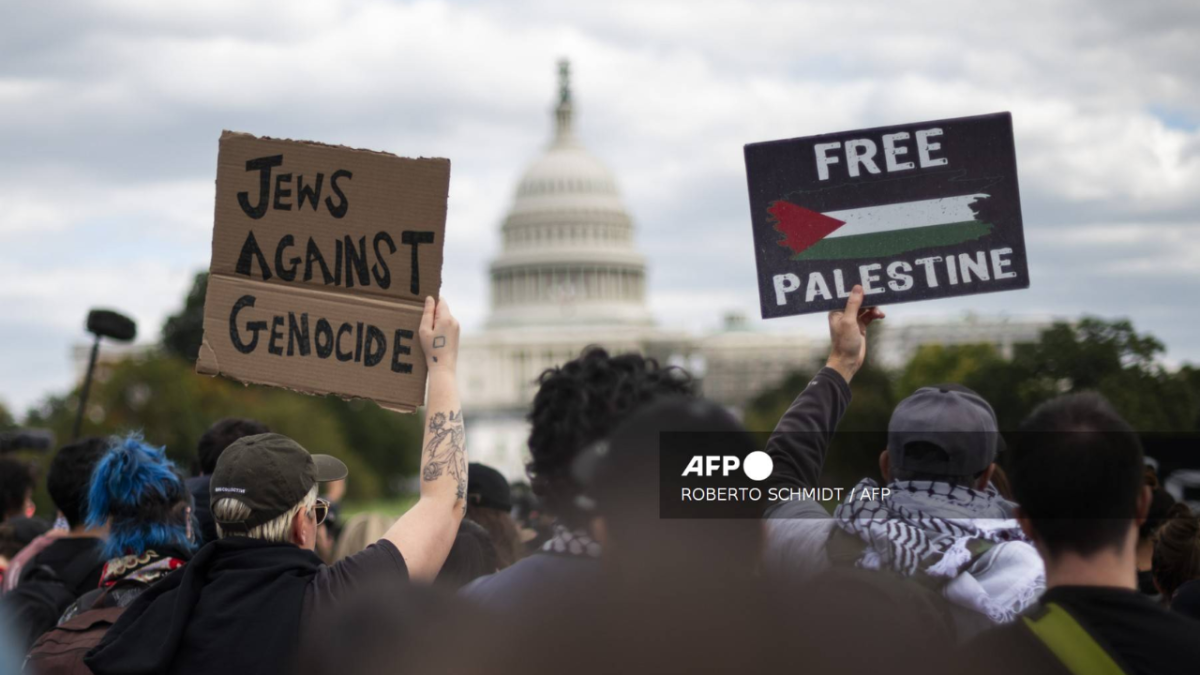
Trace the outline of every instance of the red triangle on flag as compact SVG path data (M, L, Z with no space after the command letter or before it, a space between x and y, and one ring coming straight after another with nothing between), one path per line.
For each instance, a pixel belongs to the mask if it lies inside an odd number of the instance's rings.
M791 249L795 255L804 251L842 226L845 222L805 208L783 200L778 200L771 204L768 211L775 220L774 229L785 236L777 244Z

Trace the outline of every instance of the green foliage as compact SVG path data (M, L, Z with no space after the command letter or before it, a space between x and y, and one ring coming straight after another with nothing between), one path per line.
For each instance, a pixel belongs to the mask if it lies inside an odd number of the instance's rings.
M896 395L901 399L921 387L936 383L966 383L976 372L989 369L1004 361L993 346L988 344L975 345L925 345L919 348L899 375L896 381Z
M208 277L207 271L196 274L193 285L185 299L184 306L181 310L167 319L163 326L161 341L163 348L169 353L189 361L196 361L203 336L203 315Z
M878 431L884 431L895 403L919 387L948 382L962 383L980 393L995 409L1002 429L1013 430L1037 405L1060 394L1090 390L1099 391L1137 429L1148 432L1200 431L1200 369L1187 365L1172 374L1158 360L1165 347L1151 335L1137 333L1129 321L1085 317L1075 324L1057 322L1043 332L1040 343L1015 346L1012 360L1006 360L990 345L923 345L900 371L891 373L872 366L870 360L852 381L853 401L830 450L825 473L827 480L840 484L877 473L875 462L884 445ZM776 387L762 393L746 408L745 421L750 430L771 430L797 394L802 391L816 370L815 366L792 374ZM869 344L868 355L875 351Z
M98 363L82 430L83 435L109 435L140 431L149 443L164 446L183 471L195 470L195 449L200 437L215 421L229 416L257 419L276 431L292 437L314 453L327 453L341 458L350 468L346 499L357 501L397 498L405 476L415 474L419 467L422 428L419 416L390 413L367 401L308 396L278 388L240 384L228 379L199 376L192 370L203 335L203 311L208 274L198 273L181 309L163 324L161 349L113 363ZM69 442L80 391L76 389L64 395L52 396L27 416L26 425L50 428L62 444ZM38 498L42 512L51 510L43 489ZM7 412L0 408L0 429L5 423Z
M878 456L885 446L887 424L897 399L893 394L892 379L888 372L871 364L869 360L851 381L852 403L839 427L828 455L823 477L828 483L841 485L853 482L865 475L876 475L878 471ZM744 419L747 428L756 432L769 432L823 364L817 363L807 369L790 374L778 387L765 391L748 405ZM759 434L764 441L769 434Z
M421 441L419 418L383 411L372 403L343 401L332 397L312 397L277 388L241 385L230 380L196 375L188 362L158 352L112 364L99 364L83 427L84 435L108 435L140 430L149 442L167 447L167 453L185 470L193 466L198 439L213 422L225 417L248 417L264 422L273 430L295 438L311 451L337 456L349 465L348 499L373 500L385 494L385 479L397 473L415 473ZM62 443L69 439L78 392L51 399L30 414L29 424L53 429Z
M7 408L2 404L0 404L0 431L3 431L11 429L15 427L16 423L13 417Z
M346 401L334 396L322 398L326 412L338 421L345 443L358 454L378 478L385 493L393 495L401 491L401 485L405 477L415 475L420 467L420 445L423 435L422 416L417 414L400 414L385 410L373 403L359 399Z

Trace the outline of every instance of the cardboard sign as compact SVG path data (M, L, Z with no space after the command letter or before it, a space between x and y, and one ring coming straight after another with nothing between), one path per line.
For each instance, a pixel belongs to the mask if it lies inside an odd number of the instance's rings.
M366 398L392 409L409 412L425 402L426 365L417 336L425 296L437 297L440 289L450 164L446 159L406 159L389 154L314 143L271 139L226 131L221 136L218 159L215 223L204 322L204 335L196 372L313 393Z
M881 305L1025 288L1029 286L1010 113L987 115L861 130L745 145L745 153L762 316L766 318L826 311L843 307L854 284L863 285L867 305Z

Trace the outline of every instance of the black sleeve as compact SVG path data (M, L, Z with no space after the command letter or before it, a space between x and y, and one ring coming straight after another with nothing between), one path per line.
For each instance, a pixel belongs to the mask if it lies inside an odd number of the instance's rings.
M328 566L323 566L309 584L305 599L306 615L321 614L357 590L370 587L376 582L408 581L407 566L400 552L393 543L384 538L360 552Z
M774 463L773 484L782 487L808 488L817 486L829 443L851 399L851 392L848 384L837 371L827 367L819 371L798 396L780 420L767 444L767 451Z

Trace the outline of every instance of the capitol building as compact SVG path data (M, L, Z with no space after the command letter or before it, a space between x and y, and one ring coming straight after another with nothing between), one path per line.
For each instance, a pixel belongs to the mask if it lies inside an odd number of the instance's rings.
M646 304L647 288L653 280L635 241L636 224L621 200L616 177L579 139L567 63L560 62L558 102L553 111L552 138L544 151L524 172L501 228L501 249L490 265L490 313L483 330L464 334L460 343L459 370L462 406L470 421L469 445L471 459L493 466L512 479L524 479L529 425L524 419L536 390L535 380L545 370L575 358L589 345L600 345L612 353L636 351L664 363L686 367L699 382L704 396L739 413L759 393L776 385L794 370L810 366L825 356L829 343L800 334L751 330L741 315L727 315L722 328L701 336L657 325ZM990 342L1010 351L1013 342L1034 341L1049 321L1012 321L988 318L914 325L884 332L881 355L887 365L901 366L922 343Z
M558 101L554 110L552 137L544 152L528 168L517 185L511 208L501 224L501 250L490 265L491 309L484 330L463 334L459 360L461 397L472 430L468 437L472 459L497 467L511 479L523 477L529 426L525 420L540 372L577 357L589 345L600 345L612 353L636 351L668 364L684 366L700 381L704 395L734 409L817 356L815 349L824 349L802 335L749 331L738 316L727 317L724 329L702 337L657 325L646 304L649 269L636 245L635 222L621 200L616 177L579 139L566 61L560 64Z

